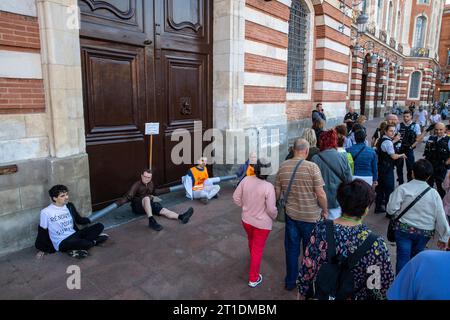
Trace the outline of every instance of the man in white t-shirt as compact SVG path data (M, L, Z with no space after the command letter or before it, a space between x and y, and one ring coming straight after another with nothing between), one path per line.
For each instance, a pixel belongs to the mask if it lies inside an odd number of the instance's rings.
M69 202L68 187L61 185L55 185L49 191L49 195L52 201L52 203L41 211L38 237L36 241L36 247L42 251L54 251L42 249L49 237L55 251L68 252L72 257L82 258L87 256L87 250L96 245L107 240L109 236L102 233L104 227L101 223L97 223L79 230L76 224L86 225L91 223L90 219L85 217L81 217L73 204Z

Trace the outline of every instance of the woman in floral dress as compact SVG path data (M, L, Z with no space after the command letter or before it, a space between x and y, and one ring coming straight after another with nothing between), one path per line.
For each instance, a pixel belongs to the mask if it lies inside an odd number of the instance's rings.
M334 221L334 234L337 254L346 257L353 252L361 245L372 231L362 223L363 217L368 213L368 209L375 199L375 192L366 182L357 179L348 183L343 183L338 187L337 199L342 209L343 215ZM354 276L355 287L353 299L358 300L386 299L386 293L394 279L394 274L387 246L383 238L379 235L369 250L351 271ZM325 221L321 221L316 226L311 235L310 242L305 251L297 282L298 286L300 299L308 297L313 283L321 266L328 260L327 253L326 226ZM373 274L378 278L372 283L369 279Z

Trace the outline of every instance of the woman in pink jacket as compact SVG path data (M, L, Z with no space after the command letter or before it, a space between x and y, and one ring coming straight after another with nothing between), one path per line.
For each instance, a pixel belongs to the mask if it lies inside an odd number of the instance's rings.
M272 184L266 181L270 168L270 164L264 164L258 160L257 164L254 166L255 176L248 176L244 178L238 186L233 195L234 202L242 208L242 223L248 237L248 242L250 253L250 263L249 280L248 285L253 288L262 283L262 276L259 271L266 240L272 227L272 222L277 217L276 199L274 187Z
M443 183L442 182L442 187L445 191L446 193L443 199L443 204L445 212L447 216L447 219L450 225L450 170L447 170L447 173ZM447 249L447 251L450 251L450 241L449 241Z

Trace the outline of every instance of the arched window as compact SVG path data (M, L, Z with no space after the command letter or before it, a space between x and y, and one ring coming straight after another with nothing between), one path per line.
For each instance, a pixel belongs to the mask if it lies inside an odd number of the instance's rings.
M396 30L396 38L399 43L401 42L400 35L401 37L401 14L400 9L398 12Z
M307 93L307 60L308 49L309 27L310 12L305 2L301 0L293 0L290 11L289 30L288 57L287 93Z
M425 37L425 31L427 20L428 19L424 16L418 16L416 20L415 32L414 43L414 48L422 48L424 47Z
M419 93L421 78L421 73L418 71L416 71L411 74L409 90L409 95L408 95L410 99L418 99L419 97Z
M378 0L377 9L377 24L380 29L381 27L382 16L383 8L383 0Z
M389 4L388 14L388 18L386 20L386 30L389 35L390 35L392 22L393 18L393 5L392 0Z

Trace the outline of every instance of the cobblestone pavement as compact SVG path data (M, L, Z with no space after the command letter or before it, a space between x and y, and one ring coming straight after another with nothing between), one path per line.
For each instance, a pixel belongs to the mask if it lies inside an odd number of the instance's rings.
M247 274L249 257L245 234L240 221L240 209L231 202L233 187L231 183L225 183L219 199L211 201L207 206L195 201L191 202L185 201L180 193L163 197L167 206L179 213L192 205L196 211L188 224L183 225L176 221L159 217L158 220L165 228L160 232L151 231L147 226L147 220L142 217L108 230L111 237L103 246L91 248L89 257L83 260L77 260L60 253L45 256L41 259L36 258L36 249L30 248L0 258L0 299L231 299L295 299L295 293L284 290L283 279L285 270L284 245L284 224L276 222L267 242L261 267L264 280L260 287L254 289L247 287ZM385 235L387 220L383 214L374 215L373 208L364 222L378 234ZM66 271L69 265L78 265L81 270L81 290L68 290L66 284L69 275ZM378 123L379 119L367 122L368 136L370 137ZM393 265L395 265L395 244L389 244ZM421 155L422 146L415 151L417 156ZM435 240L428 246L435 247ZM120 209L127 212L127 206Z

